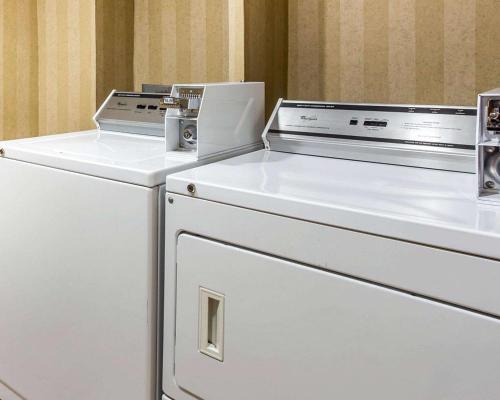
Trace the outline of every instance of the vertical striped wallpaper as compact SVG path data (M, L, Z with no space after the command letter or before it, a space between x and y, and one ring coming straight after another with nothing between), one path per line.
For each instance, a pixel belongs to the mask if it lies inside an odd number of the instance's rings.
M500 24L498 20L498 0L289 0L289 13L288 98L295 98L349 101L434 104L451 104L474 105L478 92L500 86L500 41L494 39L500 37Z
M133 12L134 0L0 0L0 140L94 128L92 117L96 109L112 88L127 90L133 89Z
M38 0L38 33L39 73L39 134L62 132L93 128L91 118L95 109L96 97L95 2L91 0L70 1L58 0Z
M134 22L134 0L96 0L96 104L98 108L109 94L112 89L127 91L133 91L133 62Z
M0 0L0 139L5 139L92 128L91 118L96 108L112 88L127 90L140 88L141 82L155 83L242 80L266 80L268 114L278 97L348 101L475 105L477 92L500 86L500 26L497 20L498 0L129 0Z
M35 0L0 0L0 139L11 139L36 135L38 130L38 54L36 42L37 34L37 6Z
M243 31L243 0L135 0L134 71L134 86L138 91L143 83L208 82L239 80L243 79L244 50Z
M244 76L246 81L264 81L266 85L266 115L270 115L279 97L286 97L287 81L288 39L288 0L245 0L244 15L245 20L244 39Z

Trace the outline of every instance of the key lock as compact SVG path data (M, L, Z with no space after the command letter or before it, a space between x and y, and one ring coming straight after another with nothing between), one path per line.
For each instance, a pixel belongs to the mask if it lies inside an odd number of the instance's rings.
M180 122L181 124L181 128L182 136L185 142L192 146L196 145L197 139L197 129L195 124L189 123L185 123L182 119Z

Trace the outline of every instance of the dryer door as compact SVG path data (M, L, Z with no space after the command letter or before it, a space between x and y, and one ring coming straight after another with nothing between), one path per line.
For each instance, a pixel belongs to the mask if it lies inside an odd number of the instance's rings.
M302 399L443 400L498 399L500 391L500 322L495 319L390 289L183 233L178 242L175 374L177 383L186 392L203 399L232 400L269 399L278 400Z

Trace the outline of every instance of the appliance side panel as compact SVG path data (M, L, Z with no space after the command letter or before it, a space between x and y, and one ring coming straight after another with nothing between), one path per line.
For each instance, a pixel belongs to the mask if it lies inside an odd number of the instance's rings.
M157 255L158 259L157 266L157 277L156 281L158 286L157 290L156 319L157 323L156 336L156 376L155 389L156 391L155 398L160 400L162 393L161 385L162 381L162 364L163 342L163 321L164 309L163 305L164 289L164 272L165 250L165 208L166 196L165 185L163 185L158 188L158 226Z
M0 278L0 383L14 390L23 398L44 400L63 399L152 399L153 393L156 327L157 209L157 190L88 176L6 159L0 159L0 180L2 187L0 198L0 241L1 245Z
M284 400L295 398L328 399L360 399L365 398L391 400L449 399L462 400L477 398L492 400L497 398L500 388L498 359L500 355L500 321L353 279L183 233L179 238L177 258L176 368L175 377L180 387L202 399L239 400L267 399ZM201 292L210 292L212 307L203 307ZM198 339L209 336L207 355ZM214 351L218 355L223 353L223 359L211 356ZM205 316L208 322L200 325Z

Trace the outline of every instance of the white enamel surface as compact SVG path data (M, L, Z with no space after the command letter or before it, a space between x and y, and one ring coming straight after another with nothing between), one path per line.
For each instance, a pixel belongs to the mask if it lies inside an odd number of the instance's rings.
M283 153L263 150L169 176L167 180L167 191L187 195L186 187L187 183L195 183L197 197L292 217L431 245L500 259L500 208L476 203L475 175L469 174L414 168Z
M495 400L499 394L500 321L388 289L222 243L187 234L180 234L177 247L177 296L175 364L176 385L200 399L233 400L252 400L257 399L288 400L292 399L397 400L448 399L459 400L480 399ZM218 362L198 352L198 292L200 287L223 292L227 306L224 315L224 362Z
M152 399L154 394L156 319L158 189L122 183L7 159L0 159L0 181L2 185L0 198L0 397L4 400L18 399L9 393L7 387L16 391L22 399L55 400L71 399L75 400Z
M378 287L382 283L390 293L395 291L395 303L403 291L411 293L416 302L421 296L455 305L443 315L443 323L429 324L425 334L440 340L439 329L446 327L453 313L461 306L471 310L462 312L482 318L476 311L488 313L498 317L500 313L500 265L498 261L331 226L201 199L197 197L167 193L171 201L166 204L165 278L163 368L163 392L175 400L193 399L190 394L181 389L179 385L188 385L186 373L180 381L175 376L178 364L174 362L179 334L188 335L185 329L179 327L175 335L176 324L181 312L196 310L188 305L181 311L176 296L181 275L227 296L233 285L240 285L233 293L245 298L247 323L252 329L259 325L259 315L277 304L270 300L270 307L259 305L260 299L267 296L271 299L283 295L288 309L295 310L294 302L299 300L285 295L279 288L291 282L286 272L274 280L276 289L269 293L272 271L266 267L258 270L258 263L251 262L246 269L242 260L225 251L226 257L223 261L190 245L185 248L184 256L180 256L179 243L184 233L220 242L222 248L249 251L278 261L285 260L307 268L313 274L319 270L332 275L342 274ZM304 285L291 291L303 299L308 319L313 317L312 312L320 307L336 307L304 296L304 288L307 284L304 279ZM416 346L412 338L394 332L405 328L391 322L389 327L399 342L409 346ZM420 356L431 365L438 366L444 359L435 352L425 350ZM463 350L459 347L456 354L463 363L444 373L449 377L477 356L472 353L462 359L459 353ZM362 313L362 320L374 318L369 310L373 302L365 300L366 304L360 304L355 311ZM183 270L182 257L196 257L192 266L199 270L192 274ZM226 339L235 341L234 320L225 319ZM238 398L230 384L237 381L227 376L224 394L228 398ZM465 323L461 331L474 349L475 332L465 332L472 325ZM278 312L266 321L276 325L277 332L281 326L283 315ZM363 357L365 341L351 349L354 357ZM226 310L234 315L236 304L233 297L226 297ZM292 335L271 336L270 340L281 344ZM211 370L192 380L199 384L211 374L217 373ZM352 370L361 386L371 377L356 375L358 370ZM261 334L249 335L251 340L267 342ZM440 378L433 387L438 394L444 379ZM496 329L486 340L496 340L498 333ZM249 379L259 373L250 368L247 375ZM253 286L255 296L243 296ZM478 374L474 379L478 384L486 374ZM221 268L230 280L221 281ZM453 378L446 390L454 390ZM211 384L205 381L201 389L206 390ZM268 335L268 325L259 331ZM391 318L391 314L382 312L382 317ZM456 356L443 362L456 362ZM318 318L313 318L313 323L322 324ZM408 323L413 323L410 309ZM212 393L205 398L219 398ZM453 342L457 337L453 336L447 343ZM320 293L312 292L313 298ZM326 396L310 398L331 398ZM189 340L183 335L182 341ZM387 372L386 364L382 373ZM189 374L196 373L193 368ZM297 316L294 321L302 320ZM356 301L363 301L355 296ZM278 392L281 385L276 385Z
M0 147L4 148L6 158L14 159L109 179L151 187L161 184L164 180L167 173L181 170L194 163L196 159L192 153L166 153L165 148L165 140L158 137L92 130L86 131L1 142Z

